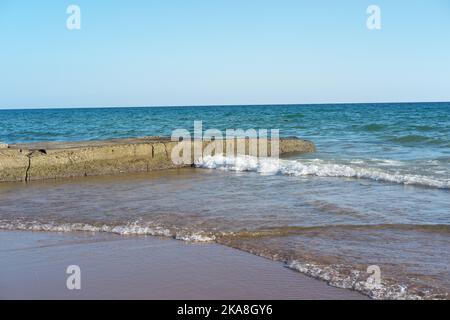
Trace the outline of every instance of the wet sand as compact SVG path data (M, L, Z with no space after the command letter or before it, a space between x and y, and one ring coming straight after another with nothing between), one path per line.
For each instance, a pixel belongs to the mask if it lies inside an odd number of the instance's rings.
M0 231L0 299L367 299L362 295L353 291L331 287L324 282L316 280L286 268L282 264L217 244L207 243L197 244L148 236L144 237L134 236L127 237L103 233L57 233L10 231ZM67 290L66 285L67 275L66 268L70 265L78 265L81 269L81 290Z

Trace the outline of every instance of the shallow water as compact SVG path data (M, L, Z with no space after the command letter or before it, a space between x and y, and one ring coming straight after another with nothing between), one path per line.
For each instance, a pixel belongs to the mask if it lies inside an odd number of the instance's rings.
M155 234L191 241L215 241L273 259L283 261L290 267L338 286L356 289L376 298L447 298L450 291L450 144L450 103L414 104L228 107L95 109L57 110L0 111L0 141L15 142L53 140L79 140L169 134L173 128L192 128L193 120L204 120L203 128L280 128L283 136L298 136L312 140L318 147L317 153L292 155L279 161L242 157L232 164L219 157L206 158L196 164L198 168L159 173L112 178L107 177L0 185L0 227L6 229L65 231L78 230L111 232L121 234ZM380 266L381 284L367 282L369 265Z
M57 233L10 231L0 230L0 299L114 299L118 299L223 300L324 299L367 299L363 295L343 289L333 288L323 283L281 267L279 263L267 260L250 254L212 243L196 244L145 236L123 237L115 234L99 233ZM68 265L75 263L81 268L81 290L68 290L65 285L67 278L65 271Z
M283 261L295 269L325 280L337 286L355 288L376 298L445 298L450 290L449 256L450 242L450 214L446 209L450 204L449 197L441 197L440 201L429 202L432 198L439 199L434 193L447 191L364 180L331 178L327 177L266 176L251 172L226 172L215 170L189 168L162 173L116 177L87 178L64 181L33 182L25 185L13 184L0 184L0 228L42 231L80 231L110 232L124 235L143 234L160 235L188 241L215 241L273 259ZM382 271L383 287L377 288L366 287L368 265L378 265Z

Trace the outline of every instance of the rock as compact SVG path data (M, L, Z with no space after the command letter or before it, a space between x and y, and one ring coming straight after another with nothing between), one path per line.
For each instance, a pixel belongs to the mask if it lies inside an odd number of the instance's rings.
M173 161L171 156L174 148L178 147L178 141L172 141L167 137L148 137L142 138L119 139L104 141L52 142L27 144L5 145L4 149L0 148L0 182L13 181L25 181L88 176L115 175L115 174L141 172L190 166L195 161L193 153L189 163L182 163L178 164ZM294 152L314 152L315 148L312 142L294 138L285 138L279 140L279 154ZM260 142L267 143L267 154L271 154L271 140L260 140ZM245 141L245 154L249 149L250 141L255 142L252 138ZM203 151L210 142L202 142ZM234 152L238 153L236 144L234 144ZM224 154L228 152L224 142Z

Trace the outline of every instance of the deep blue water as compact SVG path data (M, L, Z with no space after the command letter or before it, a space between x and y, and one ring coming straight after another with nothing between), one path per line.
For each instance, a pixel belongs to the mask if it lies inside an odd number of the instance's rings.
M354 104L234 106L186 107L95 108L73 109L40 109L18 110L0 110L0 140L9 143L40 141L67 141L88 140L157 135L170 135L174 128L192 128L194 120L202 120L205 128L216 128L220 129L233 128L279 128L284 136L298 136L312 139L317 143L335 140L348 140L352 138L355 143L363 142L369 145L383 144L392 147L400 146L407 147L425 146L450 148L450 103L415 103L395 104Z

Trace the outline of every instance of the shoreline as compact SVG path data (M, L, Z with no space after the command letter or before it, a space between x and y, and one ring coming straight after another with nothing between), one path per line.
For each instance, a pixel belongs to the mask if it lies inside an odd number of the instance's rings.
M14 231L22 230L46 232L51 231L48 237L59 239L60 232L87 232L92 235L115 234L122 240L141 235L159 236L191 242L207 242L203 248L208 247L211 242L277 261L277 266L300 262L293 268L305 274L342 288L352 288L378 299L398 299L441 298L448 282L436 272L443 269L440 265L446 263L445 249L448 242L446 235L426 228L425 232L411 232L403 228L369 228L364 221L351 227L338 224L330 225L327 218L316 228L301 227L294 230L289 227L290 221L278 221L273 212L281 212L280 217L284 220L292 214L302 214L294 204L301 203L311 204L311 197L298 195L313 191L313 200L322 189L311 189L312 182L298 183L299 179L295 177L271 176L267 177L252 173L230 174L224 171L195 168L181 168L121 176L95 177L83 177L64 180L33 181L29 183L0 183L0 229ZM363 287L367 274L364 267L375 264L379 265L387 282L380 288ZM329 213L329 206L323 210L322 201L306 208L304 216L313 222L316 216ZM267 187L276 187L279 197L266 198ZM427 257L433 244L433 257L428 261L421 257ZM286 198L292 190L292 186L296 187L294 198ZM67 246L62 256L71 255L71 248ZM436 284L426 285L429 278L436 279ZM345 208L337 207L335 213L347 212ZM271 235L258 237L266 231L275 232ZM413 252L409 245L411 239L415 239ZM228 196L235 191L240 186L235 198ZM246 237L246 229L256 231ZM294 208L283 214L288 205ZM370 251L374 248L384 248L380 257L381 250ZM386 238L392 244L386 248ZM327 178L326 189L332 181ZM26 239L28 233L19 233ZM121 246L124 252L129 248ZM416 278L409 277L414 273Z
M0 299L183 299L238 299L368 299L368 297L354 291L329 286L324 282L283 267L283 264L215 243L188 243L171 239L163 239L151 236L122 236L111 234L78 232L58 233L0 230L0 250L4 258L0 262L2 272L0 276ZM81 270L81 290L67 290L66 285L66 268L70 265L79 265Z

